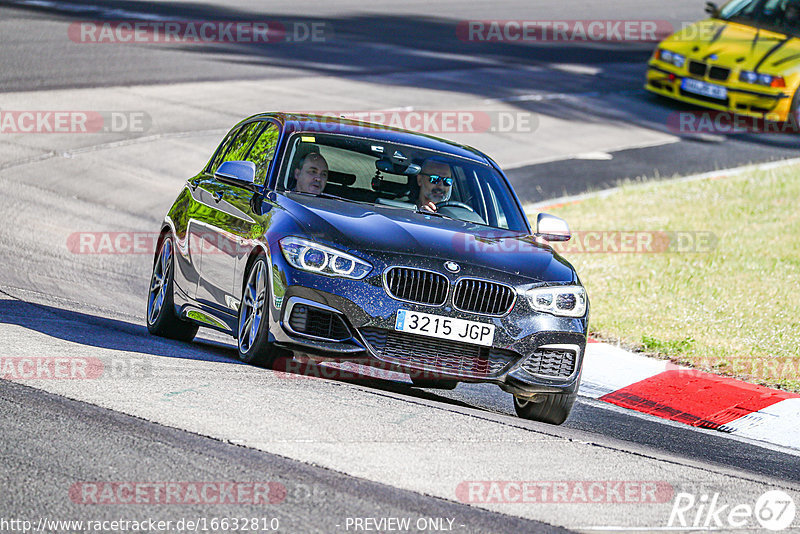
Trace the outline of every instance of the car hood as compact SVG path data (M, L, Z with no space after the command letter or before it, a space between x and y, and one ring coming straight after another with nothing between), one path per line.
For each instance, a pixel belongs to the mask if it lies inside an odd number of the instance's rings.
M571 265L553 251L548 245L537 243L533 237L519 232L491 228L464 221L458 221L419 213L406 209L348 202L320 197L294 195L281 198L281 204L298 222L309 239L359 253L366 253L378 258L394 254L408 255L454 261L462 265L470 265L519 275L536 281L559 282L575 282L577 278Z
M736 22L709 19L689 25L664 41L661 45L670 50L680 53L690 58L703 60L713 55L718 57L711 62L728 67L738 67L744 70L755 70L778 73L786 67L797 63L800 58L800 40L779 32L772 31Z

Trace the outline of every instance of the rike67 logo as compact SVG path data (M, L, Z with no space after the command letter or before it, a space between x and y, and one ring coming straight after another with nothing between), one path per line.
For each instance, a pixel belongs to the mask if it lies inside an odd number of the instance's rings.
M690 493L677 492L669 518L667 527L682 530L687 528L707 530L732 529L754 530L760 527L772 531L780 531L789 527L795 519L796 507L793 498L782 490L770 490L759 497L754 504L725 502L718 493L697 495Z

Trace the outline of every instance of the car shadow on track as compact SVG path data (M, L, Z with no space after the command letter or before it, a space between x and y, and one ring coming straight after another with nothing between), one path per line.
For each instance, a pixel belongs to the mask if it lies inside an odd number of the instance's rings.
M203 337L203 329L193 343L182 342L151 336L144 326L122 320L109 318L59 307L13 299L0 299L0 325L16 325L55 338L86 346L140 354L242 365L247 365L238 360L235 345ZM284 357L277 360L274 371L295 379L324 379L355 384L373 389L466 407L477 407L473 404L438 395L428 390L419 389L401 380L372 376L367 372L341 370L311 362L298 363Z
M800 480L797 457L749 443L736 443L734 447L728 437L677 425L666 425L657 420L644 418L581 399L564 427L584 433L610 437L674 455L677 462L683 457L700 460L759 474L795 481ZM7 349L9 336L6 326L16 326L58 339L90 347L158 356L243 365L237 358L235 346L202 336L190 344L151 336L144 326L130 322L43 304L0 298L0 324ZM527 426L534 424L540 432L549 426L516 420L511 409L508 395L493 386L477 384L461 384L453 391L417 388L401 377L385 375L385 371L368 368L324 364L280 358L270 373L283 374L283 378L295 380L323 379L365 387L377 394L386 393L438 404L442 408L469 408L496 415L509 416L509 420ZM309 382L309 390L315 386Z
M236 350L217 341L199 339L191 344L155 337L149 334L144 326L117 319L113 319L52 306L12 299L0 299L0 324L15 325L59 339L91 347L175 358L182 358L227 363L242 364L236 359Z
M434 388L422 388L409 383L405 374L380 368L376 368L360 365L353 365L348 362L318 362L310 361L299 353L295 359L288 355L280 356L273 365L273 371L287 378L302 379L323 379L352 384L389 393L394 393L456 406L480 409L485 409L479 398L473 402L453 397L450 392L438 394L444 390L438 390Z

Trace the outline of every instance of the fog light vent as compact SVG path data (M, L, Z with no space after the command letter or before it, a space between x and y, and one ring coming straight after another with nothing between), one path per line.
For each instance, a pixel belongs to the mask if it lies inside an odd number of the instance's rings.
M293 306L289 320L289 325L292 330L297 333L318 338L334 341L343 341L352 337L351 333L346 325L339 315L330 311L303 304L297 304Z

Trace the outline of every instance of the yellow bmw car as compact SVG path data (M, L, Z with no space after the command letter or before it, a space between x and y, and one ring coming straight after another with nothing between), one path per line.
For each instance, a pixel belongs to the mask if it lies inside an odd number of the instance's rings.
M720 8L709 2L706 8L711 18L687 26L661 42L650 59L645 88L654 93L699 106L772 121L798 121L800 74L800 0L732 0Z

